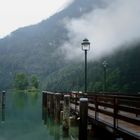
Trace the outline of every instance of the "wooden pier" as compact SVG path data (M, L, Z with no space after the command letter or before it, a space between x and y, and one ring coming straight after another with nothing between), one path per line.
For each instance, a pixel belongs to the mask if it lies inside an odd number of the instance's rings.
M100 127L108 131L114 135L114 138L118 136L124 139L125 140L140 140L140 96L138 95L119 95L115 94L109 95L111 94L107 93L105 95L97 93L91 93L86 96L87 99L88 97L87 116L87 124L90 125ZM78 118L82 118L80 111L80 99L84 97L85 97L85 95L80 93L67 93L67 95L70 95L70 104L71 114L75 115ZM55 101L58 105L58 99L57 102L54 100L56 95L58 96L58 94L50 92L44 91L43 90L43 94L45 94L43 101L44 106L49 108L50 110L48 111L50 112L54 112L56 106ZM59 99L61 106L62 106L65 93L59 93ZM59 107L61 110L57 112L60 112L62 109L62 107ZM51 108L50 108L49 107L51 103Z

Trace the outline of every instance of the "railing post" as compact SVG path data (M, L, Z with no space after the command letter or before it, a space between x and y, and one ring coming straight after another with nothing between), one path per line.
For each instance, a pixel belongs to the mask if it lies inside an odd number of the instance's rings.
M47 106L48 108L47 103L47 93L48 92L42 91L42 119L44 122L45 125L47 121Z
M5 93L7 92L3 91L2 92L2 108L5 107Z
M77 93L75 93L75 114L77 110Z
M63 104L64 100L64 96L61 92L60 101L60 122L63 122Z
M50 108L51 102L50 104L51 100L50 102L51 97L50 99L50 94L48 92L47 99L47 111L49 116L50 114Z
M58 122L60 121L60 112L61 108L60 104L61 94L60 93L56 93L55 96L55 109L54 107L55 111L54 109L55 117L55 121Z
M0 94L0 108L2 105L2 101L1 96L2 98L1 91Z
M5 96L6 92L4 91L2 91L2 122L6 121L5 120L5 105L6 97Z
M50 114L53 118L54 116L54 94L52 92L50 95Z
M79 130L79 140L87 140L87 126L88 112L88 99L86 98L80 98L80 115Z
M114 104L113 102L114 106L114 112L113 119L114 131L116 131L117 125L117 120L118 106L118 102L117 97L114 97L113 100Z
M70 95L64 95L64 99L63 110L63 131L65 135L68 135L69 131L69 121L70 107Z
M42 92L42 104L43 108L47 108L47 92L43 91Z
M96 95L95 98L95 120L98 121L98 99Z

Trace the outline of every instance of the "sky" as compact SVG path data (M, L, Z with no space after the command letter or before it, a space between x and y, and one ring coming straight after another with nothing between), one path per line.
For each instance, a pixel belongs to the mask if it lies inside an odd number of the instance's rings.
M47 19L48 17L61 10L71 2L73 0L0 0L0 38L2 38L7 35L11 32L17 29L17 28L26 26L30 25L35 24L43 20L43 19Z
M84 38L88 38L91 44L90 50L88 53L88 60L92 60L92 61L96 60L113 53L119 49L124 48L129 46L132 47L135 45L128 45L135 42L136 42L140 40L140 0L101 0L104 2L106 6L97 8L79 18L70 20L67 20L65 23L66 28L68 31L69 42L65 42L61 48L65 55L67 59L81 59L84 52L81 49L81 43Z

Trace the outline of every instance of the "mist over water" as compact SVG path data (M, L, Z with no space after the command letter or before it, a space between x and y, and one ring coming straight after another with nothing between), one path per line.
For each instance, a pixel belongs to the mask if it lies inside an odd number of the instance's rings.
M124 48L130 45L127 44L130 44L139 40L140 38L140 17L139 19L140 10L139 6L140 4L140 0L114 0L116 1L108 0L103 0L103 2L107 5L103 8L98 8L94 9L89 13L82 16L82 17L78 19L74 19L70 20L68 18L65 22L65 26L68 31L68 34L69 42L65 42L61 48L61 49L64 53L66 57L66 59L79 59L81 56L83 52L81 50L81 43L84 38L88 38L91 43L91 49L89 53L88 54L90 60L96 60L104 56L111 54L115 51L121 48ZM133 44L129 46L133 47Z

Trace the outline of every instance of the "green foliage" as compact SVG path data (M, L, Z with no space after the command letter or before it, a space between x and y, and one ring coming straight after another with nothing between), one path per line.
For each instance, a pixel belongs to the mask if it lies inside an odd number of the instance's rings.
M17 73L15 77L15 84L14 85L17 90L27 90L27 89L32 91L36 91L39 87L39 81L35 75L31 77L31 80L28 79L30 79L29 76L28 76L24 73Z
M107 83L108 84L107 87L108 87L107 90L110 91L119 91L120 90L119 85L120 87L119 81L120 83L120 70L117 68L110 70L110 73L108 74Z
M68 61L65 60L60 48L63 43L68 41L67 30L64 25L62 21L66 18L70 20L71 19L79 17L93 9L93 3L96 7L100 2L102 8L102 2L96 1L86 0L77 0L79 1L74 1L71 5L55 15L46 20L45 20L38 24L27 27L21 28L12 33L8 36L3 39L0 39L0 88L5 89L12 88L13 84L18 89L27 89L30 85L31 91L35 90L40 85L43 89L53 91L61 91L84 90L84 63ZM88 71L87 76L88 82L88 91L103 91L103 68L102 63L105 59L108 63L107 72L107 91L139 92L140 90L140 43L136 44L130 44L133 45L132 49L121 50L115 53L107 58L102 59L96 62L88 62ZM85 9L80 12L79 7ZM40 78L40 83L38 83L38 79L36 77ZM37 75L31 78L30 75ZM126 48L126 46L122 46L122 48ZM26 74L24 74L28 72L28 78ZM28 80L31 79L30 84ZM23 73L19 73L21 70Z
M91 90L95 89L93 90L97 92L103 91L102 90L102 85L103 87L102 82L95 82L95 83L92 89Z
M36 76L32 76L31 79L31 86L37 89L38 89L39 85L39 82Z
M88 12L93 8L91 3L95 4L99 4L96 2L89 0L81 0L79 1L75 1L68 7L56 14L52 16L46 20L44 20L38 24L25 27L19 29L13 32L8 36L3 39L0 39L0 88L3 89L7 89L12 87L12 82L13 84L15 75L21 71L30 75L37 75L38 78L41 79L41 83L45 85L44 81L45 81L47 76L59 70L64 67L67 62L65 62L64 57L60 52L59 47L61 47L63 43L63 42L68 41L67 30L64 25L64 24L63 20L69 18L67 19L75 18L79 17ZM84 8L84 10L80 11L79 12L79 7Z
M24 90L28 88L29 82L28 84L28 79L25 73L17 73L15 79L15 88L19 90Z
M113 92L118 92L135 93L140 91L140 60L140 49L139 45L136 45L136 46L132 48L128 48L124 50L120 50L111 56L108 56L108 58L104 58L99 61L95 62L89 62L88 65L87 79L88 79L87 85L88 87L88 91L96 91L98 92L103 90L104 79L103 81L104 74L104 70L102 64L103 60L105 59L108 63L106 75L107 87L106 91ZM65 91L80 90L84 91L84 67L85 66L80 63L74 63L70 65L69 65L62 69L48 76L46 80L46 86L47 90L56 91Z

